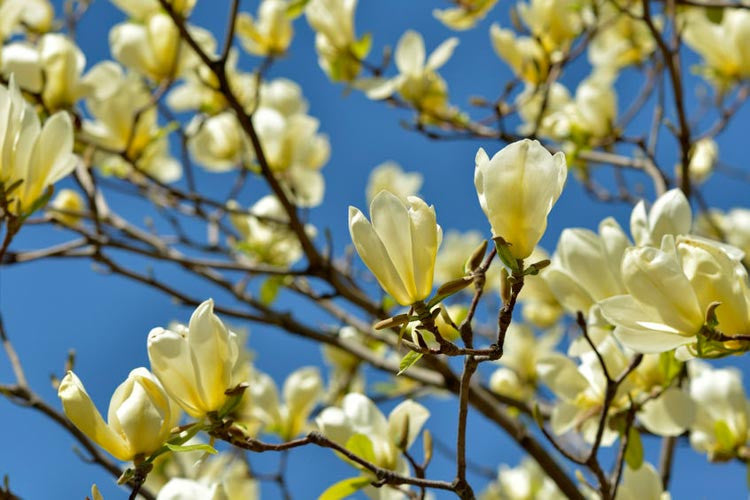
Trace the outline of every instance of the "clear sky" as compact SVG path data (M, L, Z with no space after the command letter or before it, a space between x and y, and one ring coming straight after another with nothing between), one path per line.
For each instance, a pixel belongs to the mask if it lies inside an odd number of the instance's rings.
M175 319L187 321L191 310L175 306L168 297L127 280L98 273L85 261L49 261L3 269L0 273L0 302L6 326L26 367L30 382L50 403L59 406L48 375L61 373L69 347L77 351L76 371L101 410L105 412L111 393L134 366L147 366L146 335L153 326L163 326ZM445 228L488 230L472 182L475 150L481 145L492 155L502 144L489 141L433 142L398 125L408 115L330 83L319 68L313 46L313 36L304 19L297 20L291 54L274 66L271 75L289 77L302 85L312 115L320 119L322 129L330 138L333 155L324 170L327 186L325 203L311 212L311 219L319 228L330 227L339 253L347 242L346 207L351 204L364 208L364 190L369 169L386 160L395 160L406 169L423 172L426 181L421 193L427 202L435 204L439 223ZM12 406L0 397L0 475L8 473L13 491L28 499L83 498L95 481L108 499L127 498L99 468L83 463L73 452L73 441L40 414ZM475 30L458 35L462 43L441 72L449 83L452 102L466 108L470 95L497 97L511 74L490 48L488 29L493 20L507 25L509 2L502 1ZM358 33L373 32L375 55L386 45L394 46L405 29L416 29L424 35L428 52L452 33L431 16L432 8L448 2L361 0L356 19ZM720 484L723 498L746 497L745 472L739 465L713 466L683 443L678 450L673 477L673 498L715 498ZM295 367L321 363L317 345L293 338L279 331L251 326L250 346L258 353L257 366L280 382ZM629 206L596 204L572 178L553 212L543 244L551 252L563 227L576 226L594 228L602 218L613 214L626 228ZM325 450L301 449L290 454L291 487L295 498L314 498L334 481L354 475L354 471ZM491 467L501 461L515 465L521 456L515 444L477 415L471 415L468 451L471 460ZM109 56L107 30L125 17L105 0L96 0L79 28L79 42L88 57L87 67ZM718 175L711 179L704 190L709 202L723 209L746 203L747 185ZM722 161L743 168L749 118L746 111L719 141ZM453 443L456 401L434 399L428 404L434 412L427 426L445 442ZM228 1L199 0L191 22L222 34ZM208 297L213 291L168 267L155 267L156 273L192 295ZM14 247L30 248L66 238L64 234L25 228ZM621 107L629 101L641 78L635 71L620 78ZM429 471L430 477L452 478L452 464L439 456ZM675 164L675 143L667 137L658 155L664 165ZM274 471L275 457L251 457L258 472ZM228 180L225 176L206 174L199 177L209 190ZM657 463L658 442L646 438L647 460ZM264 498L277 498L279 494L274 484L263 485ZM580 73L566 74L564 83L577 82L587 69L579 64ZM130 217L143 217L143 207L121 208ZM0 362L0 381L12 377L6 362ZM244 1L241 8L255 13L257 2ZM249 71L255 61L243 55L241 66ZM480 490L485 481L474 474L471 478ZM122 258L130 265L143 265L138 259ZM641 116L634 124L644 128L648 120ZM693 87L700 81L689 77L687 85ZM249 197L239 201L246 206L255 200Z

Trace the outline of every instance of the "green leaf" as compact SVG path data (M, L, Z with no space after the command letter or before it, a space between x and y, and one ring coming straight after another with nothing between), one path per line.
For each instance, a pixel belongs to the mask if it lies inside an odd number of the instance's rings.
M678 376L682 369L682 363L676 359L673 351L669 352L660 353L659 360L659 369L666 385L667 385Z
M399 371L396 375L400 375L406 371L420 359L424 354L413 351L409 351L401 360L399 366Z
M344 447L351 452L369 462L375 462L375 455L373 445L371 439L363 434L358 433L351 436Z
M318 500L340 500L348 497L370 484L372 480L369 477L359 476L342 480L334 484L325 490L318 498Z
M216 449L211 446L207 444L180 445L170 443L166 443L167 448L174 452L181 452L202 451L213 455L218 453Z
M644 452L640 434L635 428L631 427L628 434L628 444L625 456L626 462L631 469L639 469L643 463L644 459Z
M520 269L518 262L515 257L511 254L510 249L510 244L506 242L503 238L498 236L493 239L495 243L498 257L509 270L517 273Z
M277 297L284 280L284 276L271 276L262 283L259 292L259 296L261 303L267 306L272 304Z
M351 48L353 53L358 60L362 60L366 57L370 50L372 45L372 37L370 33L366 33L356 42L352 44Z

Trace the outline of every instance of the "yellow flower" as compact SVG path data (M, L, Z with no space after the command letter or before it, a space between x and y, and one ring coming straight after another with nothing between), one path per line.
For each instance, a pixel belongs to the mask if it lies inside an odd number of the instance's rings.
M96 443L119 460L131 460L138 455L147 456L159 449L169 437L172 428L178 420L179 411L171 402L159 381L146 368L138 368L130 372L129 376L115 391L110 401L107 424L106 424L87 393L81 381L73 372L69 371L60 383L58 394L62 402L65 414L74 425Z
M394 297L400 305L411 305L426 298L432 289L436 253L442 237L442 232L436 221L435 210L418 197L409 197L406 205L395 195L387 191L382 191L373 199L370 209L372 223L355 207L349 207L349 226L351 238L361 258L377 279L383 289Z
M188 327L181 325L173 331L160 328L153 329L148 335L148 354L154 374L159 378L168 394L192 417L201 418L210 412L221 410L227 399L226 391L234 387L237 383L233 378L233 369L237 361L239 352L236 335L228 330L219 318L213 312L213 301L209 299L198 306L191 317Z
M69 116L64 112L56 113L46 120L43 127L33 107L25 101L12 76L8 88L0 86L0 157L0 181L6 189L20 182L9 195L11 202L9 207L12 212L17 214L26 213L45 193L50 186L70 173L76 165L76 156L72 153L73 143L73 127Z
M280 54L286 51L293 37L292 19L287 13L288 4L283 0L263 0L260 5L257 19L246 13L241 13L237 20L237 33L245 50L254 55L264 56Z
M491 41L494 49L498 56L508 64L516 75L527 83L540 84L546 79L549 68L549 58L541 44L536 39L529 37L516 37L513 31L500 28L499 24L492 24L490 32Z
M78 192L71 189L62 189L57 195L51 203L52 213L52 217L63 224L71 226L76 225L80 219L79 213L84 212L84 203L82 198Z
M548 215L561 193L568 173L564 154L559 152L554 155L550 154L538 141L525 139L508 145L490 159L484 150L480 148L476 156L475 184L481 206L491 224L493 236L503 238L509 245L509 251L515 259L524 259L530 255L546 230Z

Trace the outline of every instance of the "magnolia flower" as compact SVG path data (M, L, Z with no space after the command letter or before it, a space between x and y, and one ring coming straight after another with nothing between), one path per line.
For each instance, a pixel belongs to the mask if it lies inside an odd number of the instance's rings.
M742 374L734 368L713 369L703 363L691 362L691 372L690 393L696 404L697 412L695 421L690 429L690 442L692 447L701 452L707 453L710 460L719 461L733 459L740 447L745 447L750 437L750 403L745 394L742 381Z
M26 91L39 94L46 108L52 111L65 108L71 108L77 100L86 95L90 89L80 81L81 74L85 66L85 57L78 47L65 36L58 34L44 34L35 47L23 42L7 44L2 50L2 74L7 77L13 73L19 86Z
M236 29L241 43L245 50L251 54L262 56L276 55L284 53L291 42L293 35L292 18L286 13L289 5L285 0L263 0L259 7L257 20L247 13L242 13L238 16Z
M579 34L583 27L583 22L580 12L580 4L575 0L529 0L529 3L519 3L517 6L520 17L533 35L541 41L546 51L551 53L565 49L575 37Z
M623 254L630 243L624 232L613 218L608 218L600 223L598 235L590 230L579 228L568 228L562 232L551 265L542 271L541 277L548 285L551 291L569 313L574 314L578 311L586 313L600 300L625 293L625 289L621 279L620 265Z
M157 500L255 500L261 497L258 481L254 479L246 463L238 457L229 453L223 453L206 459L199 454L191 457L191 461L185 461L184 472L184 477L172 477L160 488L157 496ZM189 451L178 455L192 455ZM153 472L148 476L151 479ZM172 457L179 454L171 454Z
M568 89L562 84L558 82L552 82L545 95L536 84L526 83L524 90L515 98L515 104L523 123L519 128L519 132L524 135L531 135L536 128L538 135L547 136L559 140L569 137L571 127L569 113L570 107L573 102ZM539 114L543 112L543 116L539 119Z
M387 191L381 191L373 200L370 206L371 222L355 207L349 207L349 228L352 241L358 253L366 265L375 276L382 288L396 299L399 304L406 306L423 300L429 295L432 289L435 260L442 236L442 231L436 222L435 210L418 197L409 197L406 204L395 195Z
M148 354L154 374L159 378L168 394L193 418L203 418L209 413L221 410L228 398L225 392L238 384L233 380L232 373L238 357L239 350L235 333L229 331L219 318L213 313L213 300L209 299L198 306L192 315L188 326L180 325L174 331L157 328L152 329L148 336Z
M599 414L606 391L606 382L599 359L592 350L581 354L581 364L577 366L573 360L559 353L550 353L538 358L536 369L539 377L552 391L558 398L551 415L550 424L552 431L556 434L563 434L575 429L579 431L585 441L590 443L595 440L599 423ZM628 366L629 360L619 348L611 337L598 344L598 351L611 374L619 374ZM632 385L627 378L618 388L610 407L610 414L626 409L629 405L627 394ZM606 426L602 438L602 444L607 447L616 439L617 433Z
M549 68L549 59L544 49L537 40L531 37L516 37L512 30L502 29L496 24L492 24L490 31L490 35L493 48L499 57L506 62L517 76L526 82L533 84L542 84L546 78Z
M344 350L325 343L322 347L323 356L326 362L336 370L345 371L353 371L360 365L361 359L354 355ZM355 328L351 326L343 326L338 333L338 338L343 342L349 342L359 344L365 344L367 340L366 336Z
M535 499L560 500L566 498L554 482L540 467L535 461L529 458L524 458L518 466L511 468L506 465L500 465L497 480L491 483L485 491L479 496L480 500L531 500Z
M675 188L661 195L654 203L650 210L646 211L645 203L642 199L633 209L630 220L630 232L637 246L659 246L664 235L671 235L676 236L690 233L692 221L692 213L689 202L680 189Z
M8 194L10 212L18 215L27 213L44 196L49 187L70 173L75 167L77 159L73 152L73 126L67 113L60 111L51 116L42 125L32 105L25 101L12 76L8 87L0 86L0 156L2 160L0 167L0 181L7 189L16 184L15 188Z
M742 208L734 208L725 213L716 210L712 210L705 214L702 214L696 221L696 233L714 239L722 239L731 245L741 250L745 254L744 261L746 264L750 264L750 210Z
M343 398L341 408L331 407L324 409L316 419L316 423L321 432L329 439L340 445L348 448L356 446L356 450L368 450L368 455L360 457L378 466L404 474L408 474L408 466L402 456L400 451L408 450L419 435L424 424L430 415L428 410L421 405L411 400L404 401L395 407L386 419L374 403L364 395L351 393ZM359 441L369 443L364 446L357 445Z
M702 183L710 176L718 160L719 153L718 146L714 140L708 137L699 140L693 144L690 153L688 167L688 171L691 181L697 183ZM675 166L676 178L682 175L680 165Z
M230 202L228 206L233 211L230 215L230 221L242 238L236 245L239 250L251 257L252 261L283 267L289 266L299 260L302 255L302 249L298 239L288 227L288 215L278 198L273 195L266 195L259 200L249 209L247 214L238 213L239 209L238 204ZM307 225L305 229L309 236L314 237L315 233L315 227Z
M272 378L262 373L255 373L251 379L246 394L235 413L238 423L243 424L249 421L251 428L257 421L264 432L275 434L285 441L293 438L306 431L309 426L308 419L315 406L320 400L323 394L323 382L317 367L303 367L290 374L285 381L282 392L283 398L283 405L279 401L278 390Z
M637 469L632 469L627 463L624 467L622 477L622 481L617 491L616 500L671 500L671 495L664 488L660 475L650 463L645 462Z
M194 480L181 478L173 478L167 483L162 488L157 496L157 500L223 500L227 498L222 485L217 483L209 485L206 485Z
M534 388L524 383L519 376L512 369L501 367L494 371L490 377L488 385L491 391L498 395L520 401L529 401L533 398L534 392ZM515 408L509 408L509 412L515 413Z
M148 105L151 96L142 81L134 74L125 75L117 64L110 62L103 62L92 68L85 76L83 80L92 89L90 97L86 101L86 106L94 120L84 120L83 135L91 142L107 150L123 151L128 160L123 159L121 155L98 152L94 158L95 163L106 172L121 176L126 176L135 170L145 172L163 182L173 182L181 177L181 165L169 153L168 137L159 126L157 108Z
M31 32L44 33L52 29L54 18L54 10L52 4L47 0L4 0L0 5L0 41L4 41L14 33L19 27L23 27Z
M231 451L222 452L209 456L202 450L160 454L153 462L153 467L143 485L151 491L158 492L158 498L163 499L184 500L193 498L189 493L202 493L208 490L218 491L225 495L218 497L222 500L253 500L259 497L259 485L252 475L245 461ZM186 446L205 444L199 439L194 437L185 442ZM199 496L197 500L202 500L212 496Z
M423 176L417 172L404 172L402 168L396 163L391 161L387 161L375 167L370 173L366 189L366 196L368 205L381 190L387 190L400 198L405 202L409 196L416 196L421 188L423 181Z
M306 114L308 110L309 106L302 93L302 88L298 84L291 80L284 78L277 78L268 82L264 82L261 86L260 93L262 105L275 110L284 116L288 117L299 114Z
M365 382L364 375L360 369L362 361L359 357L341 348L325 343L321 348L323 358L329 368L328 377L328 390L325 400L339 405L341 397L349 393L365 393ZM376 342L362 332L351 326L344 326L338 332L338 339L343 345L364 346L369 349L375 354L382 350L383 345Z
M632 3L627 6L635 15L625 15L613 5L609 3L598 4L597 30L588 48L588 60L595 68L607 68L615 72L626 66L640 64L648 58L656 48L656 42L647 24L639 18L642 9L640 3ZM659 19L654 19L655 24L659 26Z
M327 162L330 152L330 147L326 136L318 133L319 121L311 116L300 113L286 116L274 108L263 106L253 115L253 120L264 148L269 166L274 170L279 172L298 167L312 171L317 171Z
M570 132L574 137L582 134L588 137L604 137L610 134L615 122L617 111L617 97L612 85L612 75L601 73L596 73L582 81L577 87L574 101L568 104L565 110L568 117Z
M684 42L703 58L703 74L722 89L733 82L750 76L750 60L745 49L750 31L750 13L743 9L732 9L722 10L721 18L717 23L706 15L705 9L686 9L681 16L683 24L682 30Z
M445 9L437 9L433 10L434 17L440 21L446 26L455 30L464 30L472 28L487 15L497 2L497 0L469 0L458 3L456 7Z
M219 89L220 85L216 76L208 66L200 64L192 71L186 73L180 81L168 94L166 100L168 105L176 111L180 112L184 111L197 110L210 115L218 114L228 108L226 97ZM237 50L231 49L228 56L225 66L226 77L232 93L248 112L254 110L256 103L257 78L254 74L238 71L237 66L239 55Z
M118 24L110 30L109 41L113 57L128 68L157 82L180 76L197 65L200 61L197 55L181 37L178 29L167 13L156 12L139 22L129 22ZM210 32L196 27L190 27L190 32L205 52L212 53L216 44Z
M304 114L285 115L279 110L262 105L253 115L253 122L262 145L269 167L276 172L291 199L299 206L310 207L319 205L322 201L324 190L324 179L320 171L330 157L330 146L327 136L318 133L319 121L311 116Z
M149 15L162 10L161 3L157 0L110 0L114 5L128 15L128 17L139 21L146 19ZM197 0L167 0L171 7L176 13L186 17L192 10Z
M385 99L397 91L407 102L411 102L417 110L427 113L427 119L432 114L446 112L448 105L447 85L436 71L449 60L458 42L457 38L450 38L441 43L426 60L424 41L422 36L418 32L410 30L404 33L398 43L395 53L395 62L400 74L395 78L384 80L376 79L370 82L367 94L371 99Z
M73 372L69 371L59 385L58 392L65 414L74 425L96 443L119 460L128 461L138 456L147 456L158 450L169 437L171 430L179 418L179 410L173 405L159 381L146 368L138 368L130 372L129 376L115 391L110 401L107 424L103 419L90 398L81 382Z
M606 380L599 359L588 343L583 340L571 344L568 350L568 357L552 351L552 346L547 348L547 353L533 353L533 346L527 350L535 355L535 367L539 377L559 398L553 410L551 424L554 432L563 433L575 428L582 431L586 440L591 441L595 435L598 424L597 418L606 390ZM692 423L695 415L695 406L684 389L672 385L677 372L664 367L679 363L670 355L645 354L641 362L620 385L613 401L612 413L616 414L629 406L631 400L640 405L637 417L641 425L653 434L664 436L677 436L685 432ZM631 361L628 355L615 341L608 330L603 330L589 323L589 334L606 364L610 376L616 377L624 371ZM577 367L572 359L573 355L581 358L581 363ZM610 441L615 438L614 434L605 434Z
M49 206L52 217L64 225L73 226L77 224L81 218L81 214L85 209L84 201L77 191L70 189L61 189L52 201Z
M308 22L316 33L315 44L320 66L333 81L351 81L356 77L360 70L361 65L360 61L366 57L370 47L370 36L365 36L356 41L354 26L354 14L357 0L311 0L306 4L305 11Z
M249 164L253 157L253 151L249 139L242 129L234 113L229 110L213 116L203 118L195 117L189 124L186 132L189 137L188 146L193 159L208 170L215 172L223 172Z
M707 310L715 301L721 304L714 311L720 330L728 335L750 333L750 317L748 313L748 301L750 297L745 270L737 260L729 255L726 250L710 241L683 236L676 239L669 235L664 237L661 248L647 247L631 248L625 251L621 267L623 283L628 294L611 297L599 303L606 320L615 325L615 335L627 346L639 352L661 352L694 342L704 326Z
M538 141L525 139L508 145L497 153L491 159L481 147L476 154L475 184L481 206L491 225L493 237L502 237L509 246L508 251L515 259L525 259L530 255L546 230L547 216L560 195L567 176L567 168L564 155L561 151L552 156Z
M461 232L454 230L449 230L445 234L436 257L434 276L437 283L442 284L458 279L466 275L468 271L465 267L467 261L472 255L475 250L483 243L484 239L479 231L471 231ZM496 282L500 280L497 274L497 268L490 267L490 270L493 274L493 279L489 280L492 285L497 286Z

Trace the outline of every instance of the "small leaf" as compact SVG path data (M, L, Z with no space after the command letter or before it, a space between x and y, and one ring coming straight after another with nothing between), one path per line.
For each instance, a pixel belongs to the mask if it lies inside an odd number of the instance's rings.
M626 462L631 469L635 470L640 468L643 463L644 457L644 452L640 434L635 428L631 427L628 434L628 444L625 456Z
M682 363L675 358L674 351L660 353L659 360L659 369L665 382L664 385L668 385L677 376L678 376L682 369Z
M515 257L511 254L510 249L511 244L505 241L502 237L498 236L493 239L495 243L498 257L504 265L505 267L514 272L521 270Z
M372 37L370 33L366 33L356 42L351 45L352 52L358 60L362 60L366 57L369 52L371 48L372 42Z
M282 284L283 284L284 276L273 276L265 280L260 287L259 294L260 301L265 305L271 305L277 297Z
M204 443L189 445L179 445L170 443L166 443L167 448L174 452L183 452L200 451L214 455L218 453L216 449L209 445Z
M372 480L367 477L359 476L342 480L334 484L325 490L318 498L318 500L340 500L348 497L370 484Z
M415 351L409 351L401 360L399 366L399 371L396 375L401 375L406 371L420 359L424 355Z
M368 436L358 433L350 437L345 446L346 449L363 459L369 462L375 462L375 455L372 442Z

